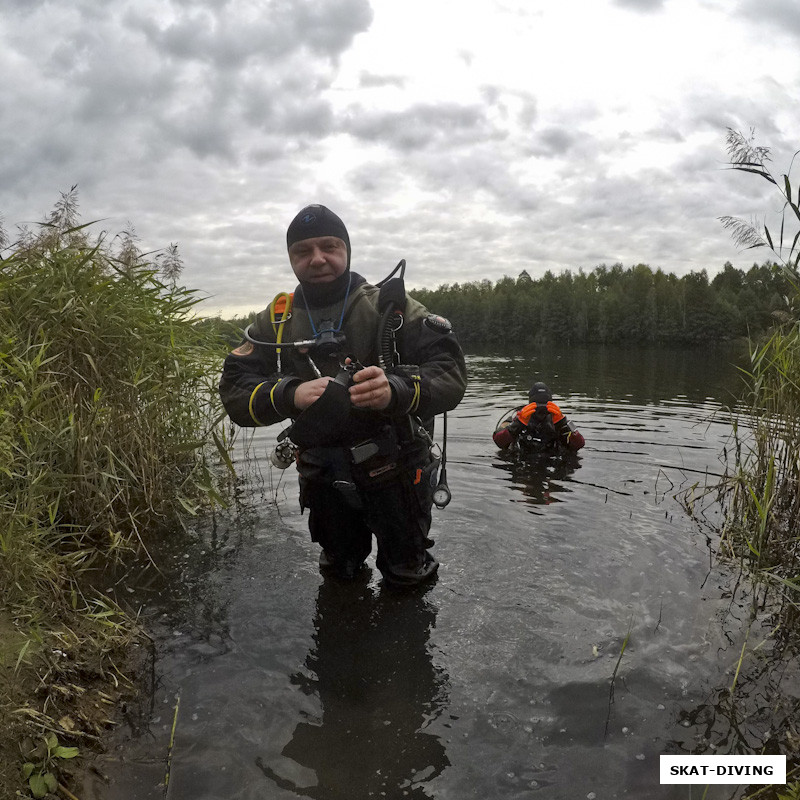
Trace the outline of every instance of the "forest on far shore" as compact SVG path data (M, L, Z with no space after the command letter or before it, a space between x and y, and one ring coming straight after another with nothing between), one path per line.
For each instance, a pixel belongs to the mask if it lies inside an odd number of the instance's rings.
M758 335L777 324L796 317L790 300L797 294L781 264L767 262L742 271L728 263L710 281L706 269L679 277L641 263L628 269L621 264L601 265L588 272L546 272L542 278L532 279L525 270L516 278L505 277L493 283L489 280L441 286L434 290L416 289L408 293L433 312L449 318L462 344L559 343L704 344Z

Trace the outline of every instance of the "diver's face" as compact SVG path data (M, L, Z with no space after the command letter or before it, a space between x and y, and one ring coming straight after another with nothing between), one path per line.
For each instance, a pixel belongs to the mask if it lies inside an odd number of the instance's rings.
M347 265L347 247L343 240L333 236L323 236L303 240L293 243L288 251L290 263L295 274L300 282L321 283L333 281L345 272Z

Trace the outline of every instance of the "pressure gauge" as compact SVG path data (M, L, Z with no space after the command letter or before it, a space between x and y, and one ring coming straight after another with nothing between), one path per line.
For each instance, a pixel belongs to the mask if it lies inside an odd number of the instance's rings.
M435 489L433 495L433 501L436 506L441 509L447 506L451 500L451 494L449 489L446 484L440 483Z

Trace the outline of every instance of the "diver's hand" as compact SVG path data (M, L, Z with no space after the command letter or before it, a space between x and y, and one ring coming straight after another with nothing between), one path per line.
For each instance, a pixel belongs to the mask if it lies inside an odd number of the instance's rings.
M349 390L352 404L359 408L378 410L383 410L388 407L392 399L391 387L384 371L379 366L369 366L359 370L353 374L353 384Z
M326 388L328 383L333 380L330 376L325 376L301 383L297 387L294 393L293 403L296 408L301 411L307 408L320 398Z

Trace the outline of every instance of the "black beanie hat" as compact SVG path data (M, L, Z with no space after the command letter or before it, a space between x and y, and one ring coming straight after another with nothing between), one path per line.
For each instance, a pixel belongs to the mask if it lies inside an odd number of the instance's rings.
M535 382L528 393L529 402L546 405L546 403L552 400L552 396L547 385L541 382Z
M325 236L333 236L345 241L348 257L347 262L349 268L351 251L349 236L346 228L339 216L323 205L315 204L304 207L294 218L287 229L287 250L295 243L306 239Z

